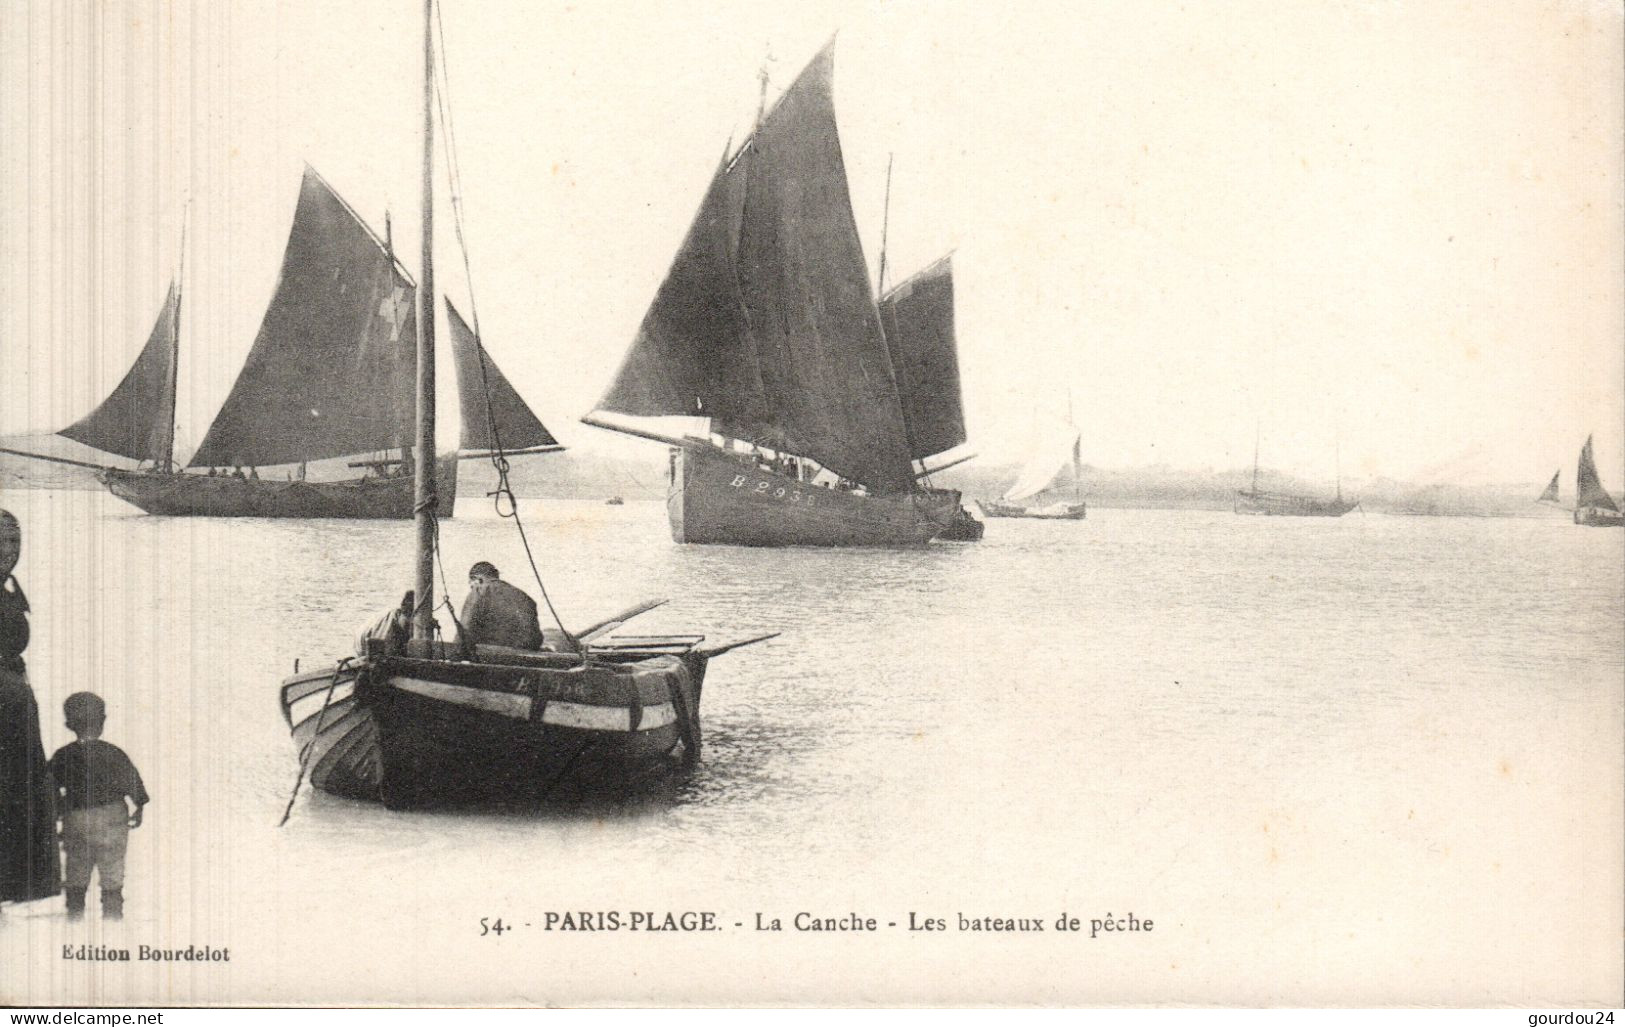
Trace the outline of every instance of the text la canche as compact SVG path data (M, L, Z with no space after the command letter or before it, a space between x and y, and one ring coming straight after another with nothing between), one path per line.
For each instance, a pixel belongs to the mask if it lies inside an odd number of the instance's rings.
M1014 932L1043 933L1047 927L1057 932L1082 932L1087 922L1089 938L1099 937L1102 932L1148 932L1153 930L1153 921L1140 919L1131 913L1119 918L1108 912L1104 918L1084 920L1063 912L1052 924L1042 917L967 916L957 912L953 927L962 932ZM859 932L879 930L876 919L852 913L837 917L818 917L802 911L791 919L791 928L797 931ZM907 923L908 931L943 932L950 929L949 920L941 917L928 917L909 911ZM754 927L757 931L784 931L783 920L757 912Z
M806 912L799 912L792 918L791 925L797 931L861 932L878 930L878 921L872 917L864 917L852 913L837 917L818 917ZM759 931L783 931L784 927L780 918L766 917L758 911L755 915L755 929Z

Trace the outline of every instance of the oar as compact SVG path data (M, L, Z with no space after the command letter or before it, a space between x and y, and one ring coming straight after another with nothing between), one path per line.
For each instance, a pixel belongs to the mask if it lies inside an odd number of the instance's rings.
M715 647L695 650L696 654L707 658L711 658L733 650L768 640L779 636L782 632L773 632L744 640L730 643Z
M647 600L572 634L578 642L587 642L596 637L617 629L632 619L669 602L669 599L661 599Z
M306 775L309 756L320 737L325 721L325 716L341 677L351 663L352 657L345 657L336 665L314 728L309 739L301 750L298 776L283 815L277 826L284 826L288 821Z

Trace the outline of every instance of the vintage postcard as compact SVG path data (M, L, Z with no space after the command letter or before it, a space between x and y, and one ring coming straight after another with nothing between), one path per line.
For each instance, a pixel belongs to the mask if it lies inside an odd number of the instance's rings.
M20 0L0 7L0 1004L27 1006L1619 1006L1625 957L1625 71L1620 4L1598 0L1175 3L852 0L580 4L510 0Z

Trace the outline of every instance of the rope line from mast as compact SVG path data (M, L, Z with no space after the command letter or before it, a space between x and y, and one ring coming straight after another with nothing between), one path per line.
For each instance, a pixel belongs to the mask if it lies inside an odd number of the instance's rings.
M472 646L472 640L468 639L455 607L450 598L449 581L445 571L439 537L439 522L437 517L433 522L435 543L433 556L441 578L441 601L440 606L444 606L453 623L457 638L467 640L467 644ZM435 631L438 635L438 623Z
M434 63L439 76L435 84L436 105L446 137L443 151L447 170L454 229L465 270L465 280L469 293L470 318L480 370L491 447L491 460L498 477L497 487L488 494L499 517L513 521L537 586L551 617L571 647L580 650L585 663L586 651L565 626L552 601L541 575L518 509L518 504L509 480L510 465L503 447L492 404L488 367L483 346L469 251L465 237L460 172L455 130L450 111L451 106L447 49L440 5L436 3L434 9L439 38L439 61ZM438 521L436 517L436 550L438 559Z

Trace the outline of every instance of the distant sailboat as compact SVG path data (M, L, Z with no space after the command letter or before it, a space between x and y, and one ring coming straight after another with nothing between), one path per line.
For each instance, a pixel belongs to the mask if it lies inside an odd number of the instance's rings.
M1535 502L1556 505L1560 505L1559 493L1560 471L1555 472L1551 480Z
M1577 493L1574 523L1578 525L1597 527L1614 527L1625 526L1625 518L1612 496L1601 485L1594 460L1592 439L1589 435L1580 455L1577 474Z
M1340 451L1338 459L1337 489L1335 498L1330 500L1292 494L1267 492L1258 488L1259 458L1258 440L1255 436L1255 455L1251 488L1238 491L1234 509L1236 514L1277 516L1339 517L1359 507L1359 503L1346 501L1341 493L1340 464Z
M1055 421L1041 430L1037 447L1017 479L999 500L980 504L988 517L1078 520L1086 518L1087 506L1081 495L1081 434L1071 421L1070 402L1067 421ZM1072 500L1051 499L1036 506L1026 501L1050 492L1070 464L1072 475Z
M148 342L119 386L95 410L59 434L97 450L139 461L135 470L12 450L20 455L93 467L110 492L149 513L180 516L410 518L413 508L412 444L416 354L415 284L391 251L314 169L306 167L277 286L243 369L188 466L189 474L174 462L175 408L181 305L180 275L171 285ZM503 376L472 331L447 301L463 418L461 453L436 460L443 517L454 508L458 458L484 455L491 445L493 418L510 454L552 452L562 448ZM337 482L305 480L307 462L349 456L365 457L348 464L365 474ZM258 467L289 465L281 480L259 476Z
M952 267L945 259L878 297L870 284L855 224L834 114L832 43L815 57L732 157L724 159L614 381L584 423L675 445L667 506L673 538L678 542L776 546L914 545L934 539L961 516L959 492L922 486L927 460L966 442L954 338ZM707 435L671 437L605 416L708 418Z

